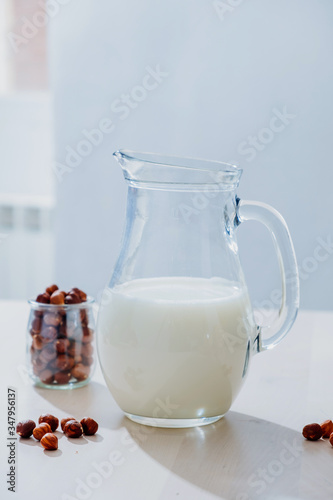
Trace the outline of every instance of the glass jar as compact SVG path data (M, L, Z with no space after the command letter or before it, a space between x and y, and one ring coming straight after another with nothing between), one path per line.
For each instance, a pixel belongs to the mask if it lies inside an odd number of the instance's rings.
M95 367L94 341L95 335L95 323L93 311L94 298L88 297L86 301L78 304L58 305L40 303L32 300L28 301L31 307L27 331L27 364L30 376L37 386L55 389L64 389L81 387L87 384L90 380Z

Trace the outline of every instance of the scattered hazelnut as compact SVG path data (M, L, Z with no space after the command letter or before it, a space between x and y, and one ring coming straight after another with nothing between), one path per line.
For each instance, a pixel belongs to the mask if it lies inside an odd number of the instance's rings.
M49 294L45 292L45 293L37 295L36 302L43 303L47 304L50 303L50 296Z
M329 441L332 446L333 446L333 434L332 432L329 438Z
M58 437L51 433L46 433L41 439L41 441L40 441L45 450L54 450L58 449Z
M323 433L322 437L325 438L329 438L330 436L333 432L333 424L332 420L325 420L321 425L321 426Z
M54 292L53 292L50 298L50 303L53 304L62 305L65 303L64 298L64 293L58 290Z
M57 289L58 291L58 286L54 284L46 288L45 292L49 294L51 297L52 293L54 293Z
M304 437L305 438L309 440L314 441L318 440L322 437L323 433L323 431L320 425L316 423L312 423L314 424L309 424L304 427L302 433Z
M51 428L52 432L54 432L57 428L59 424L59 419L54 416L50 414L43 414L39 417L38 422L39 424L43 422L45 422L49 424Z
M84 417L80 422L82 426L84 434L87 435L93 435L97 432L98 428L98 423L94 420L93 419L88 417Z
M35 427L33 430L33 436L36 440L40 441L43 436L48 433L51 433L51 428L49 424L45 422L42 423L38 426L40 427Z
M19 436L23 438L30 438L30 437L33 433L33 431L36 426L35 422L31 420L25 420L20 422L19 422L16 427L16 431Z
M61 419L61 429L64 430L64 427L67 422L72 420L76 421L77 420L73 417L69 417Z
M83 430L81 425L79 421L73 420L68 420L64 426L64 427L63 431L66 436L70 438L77 438L81 436L82 436Z

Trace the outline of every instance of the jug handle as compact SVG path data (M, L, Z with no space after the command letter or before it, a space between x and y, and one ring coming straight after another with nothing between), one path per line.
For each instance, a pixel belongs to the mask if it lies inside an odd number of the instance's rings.
M255 352L260 352L275 347L286 335L291 328L296 318L299 306L299 281L298 268L294 248L286 222L280 213L272 207L264 203L253 201L241 200L236 198L236 224L249 220L255 220L264 224L270 231L274 244L278 259L282 284L282 301L277 320L272 325L266 326L258 326L258 334L256 338Z

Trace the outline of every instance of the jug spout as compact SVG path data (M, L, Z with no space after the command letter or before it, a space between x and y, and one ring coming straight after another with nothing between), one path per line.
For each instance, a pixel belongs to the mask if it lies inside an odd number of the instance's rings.
M117 160L119 164L123 167L126 165L126 156L122 151L118 150L114 152L113 155Z
M233 165L217 161L213 161L200 159L176 157L151 153L142 153L123 150L117 150L113 154L122 168L125 179L133 186L142 184L154 186L158 189L162 185L171 189L200 189L202 188L210 190L229 191L234 190L238 185L243 170Z

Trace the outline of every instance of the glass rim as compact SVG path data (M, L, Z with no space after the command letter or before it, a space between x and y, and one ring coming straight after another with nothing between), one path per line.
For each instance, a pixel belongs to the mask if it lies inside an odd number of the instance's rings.
M33 307L31 308L38 309L36 308L43 309L47 309L54 310L62 308L60 309L83 309L95 303L95 298L91 296L87 296L87 300L83 302L75 304L54 304L37 302L36 300L32 299L28 299L28 304Z
M113 155L118 161L122 168L125 179L133 184L151 184L152 186L161 184L172 187L172 185L185 186L205 186L209 189L212 185L220 190L229 190L237 187L242 174L242 169L234 164L216 160L208 160L200 158L196 158L166 155L148 152L139 152L121 149L114 152Z

